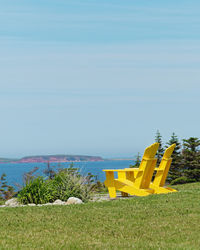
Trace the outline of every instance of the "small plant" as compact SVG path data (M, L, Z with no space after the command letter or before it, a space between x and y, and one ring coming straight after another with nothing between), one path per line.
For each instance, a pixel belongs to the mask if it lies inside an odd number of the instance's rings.
M28 183L35 178L35 172L40 168L38 167L34 167L31 171L24 173L23 178L23 182L24 184Z
M18 194L18 199L20 203L25 204L31 203L40 204L46 203L52 201L53 201L53 197L48 188L44 179L45 178L38 176L40 177L35 177L30 179L28 183L27 181L26 184Z
M51 178L45 179L40 176L33 176L33 170L28 177L24 186L18 194L18 198L20 203L26 204L30 203L41 204L56 201L54 200L59 199L66 202L68 198L72 196L79 198L84 201L88 201L91 197L91 195L94 189L94 176L90 174L86 176L81 175L76 168L73 168L73 164L69 166L71 167L63 169L59 169Z
M90 175L84 176L80 175L80 174L77 169L71 167L69 168L63 169L58 172L51 181L48 182L49 189L51 190L51 193L53 193L54 199L60 199L64 201L66 201L69 197L73 196L81 199L84 201L90 200L91 194L94 188L93 184L93 180L91 176Z
M53 179L56 173L56 171L54 171L55 166L51 166L49 161L47 164L47 168L42 172L50 179Z

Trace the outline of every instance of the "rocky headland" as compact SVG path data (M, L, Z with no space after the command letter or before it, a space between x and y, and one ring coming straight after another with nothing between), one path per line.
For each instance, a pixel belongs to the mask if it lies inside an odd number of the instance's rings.
M40 163L45 162L43 163L54 162L71 162L90 161L101 161L105 160L101 157L97 156L93 156L75 155L41 155L37 156L28 156L18 159L14 159L0 158L0 163Z

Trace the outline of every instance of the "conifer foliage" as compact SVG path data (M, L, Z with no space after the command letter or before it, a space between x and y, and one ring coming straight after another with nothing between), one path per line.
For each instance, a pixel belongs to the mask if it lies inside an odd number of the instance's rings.
M200 180L200 140L196 137L191 137L188 139L183 139L183 143L181 146L181 143L175 133L172 133L171 137L167 143L166 144L165 148L166 148L175 143L176 145L172 155L172 163L169 171L168 178L167 180L172 184L181 184L191 182L199 182ZM164 151L163 147L162 146L162 137L158 129L155 137L155 141L159 143L160 145L157 153L158 163L159 164L162 158Z
M135 157L136 160L135 161L134 165L131 165L128 167L133 168L138 168L140 165L141 161L141 157L139 151L138 153Z
M162 143L162 137L159 131L160 130L157 130L155 138L155 142L159 143L159 147L157 152L156 155L157 159L157 163L160 164L164 151Z
M195 137L191 137L191 138L183 140L183 150L182 155L184 163L184 175L191 181L200 181L200 151L199 149L200 145L200 141L199 139Z
M7 184L6 175L7 174L3 173L0 178L0 200L3 200L11 198L14 194L15 194L14 189L13 187Z
M173 152L171 158L172 156L173 161L172 161L168 176L168 181L172 181L176 179L181 177L182 173L182 165L181 148L181 143L180 143L178 138L175 134L174 132L173 132L170 139L167 143L166 148L175 143L176 145L176 146Z

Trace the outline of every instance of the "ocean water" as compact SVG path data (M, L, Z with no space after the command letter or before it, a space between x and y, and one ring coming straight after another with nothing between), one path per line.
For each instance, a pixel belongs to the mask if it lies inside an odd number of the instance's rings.
M22 185L23 183L23 177L24 173L31 171L34 167L38 167L39 168L36 173L36 174L45 176L44 175L43 171L47 168L47 163L2 163L4 164L0 164L0 177L4 172L6 175L6 177L8 184L13 186L17 189L18 189L16 184L18 184ZM89 173L93 174L93 175L97 176L97 180L101 181L102 183L105 179L105 173L101 170L106 169L119 169L129 167L130 164L133 164L133 161L129 160L105 160L107 161L89 162L74 162L74 167L78 168L82 175L86 175ZM68 162L65 162L67 163L50 163L50 166L55 166L55 170L57 168L67 168L72 163Z

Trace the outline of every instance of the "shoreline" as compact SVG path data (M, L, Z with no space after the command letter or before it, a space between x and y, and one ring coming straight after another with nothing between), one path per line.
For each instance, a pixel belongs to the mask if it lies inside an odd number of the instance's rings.
M114 161L134 161L134 159L129 158L125 159L121 158L117 159L117 158L115 159L110 159L94 160L81 160L69 161L71 160L67 161L16 161L4 162L0 162L0 166L2 164L21 164L38 163L47 163L45 164L51 163L49 164L54 163L69 163L90 162L97 162Z
M11 162L13 161L9 162L0 162L0 164L13 164L28 163L66 163L81 162L102 162L106 160L97 160L81 161L81 160L79 161L75 160L77 161L19 161Z

